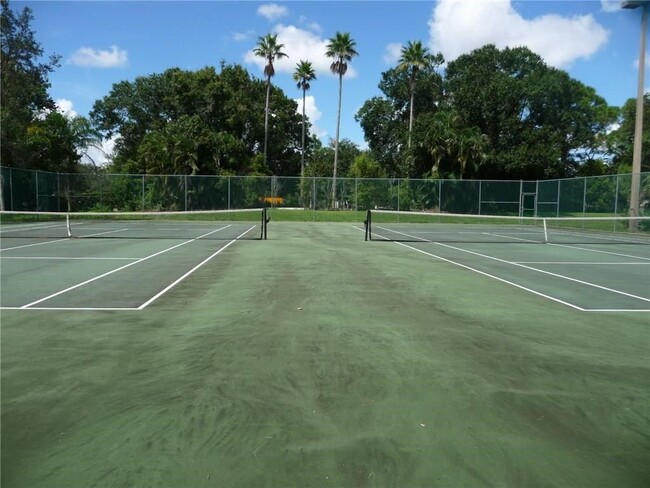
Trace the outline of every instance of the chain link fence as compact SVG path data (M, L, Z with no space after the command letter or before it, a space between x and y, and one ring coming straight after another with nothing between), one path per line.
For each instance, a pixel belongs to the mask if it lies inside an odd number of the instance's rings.
M88 173L65 174L0 167L0 209L19 211L183 211L241 209L268 206L317 210L337 209L342 210L389 209L489 215L570 216L615 215L628 216L632 174L539 181L449 180L411 179L367 179L337 178L337 198L332 197L332 178L312 178L261 176L203 176L96 174ZM650 212L650 173L642 173L640 190L641 213Z

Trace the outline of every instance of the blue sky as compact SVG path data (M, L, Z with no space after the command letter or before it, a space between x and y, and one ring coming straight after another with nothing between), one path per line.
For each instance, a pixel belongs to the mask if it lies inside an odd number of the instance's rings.
M401 45L410 40L421 40L434 52L442 52L448 61L490 42L499 47L525 45L541 55L550 65L564 69L573 77L592 87L612 105L619 105L636 96L641 19L641 10L621 10L619 0L563 1L502 0L249 2L245 1L120 1L9 1L14 10L29 5L35 17L32 25L46 54L56 53L62 56L61 67L50 75L51 95L65 111L87 115L95 101L107 95L114 83L178 67L191 70L207 66L218 67L220 60L244 65L254 76L262 77L263 61L251 55L258 37L270 32L276 34L290 58L276 63L277 74L273 80L288 96L299 100L301 95L290 75L301 58L313 62L319 79L313 82L306 107L315 131L326 142L335 135L338 80L328 72L329 61L324 55L324 46L337 30L351 34L359 54L350 64L350 70L344 79L341 135L365 147L362 131L353 117L365 100L380 94L377 86L382 72L395 65ZM650 87L650 62L646 61L645 86Z

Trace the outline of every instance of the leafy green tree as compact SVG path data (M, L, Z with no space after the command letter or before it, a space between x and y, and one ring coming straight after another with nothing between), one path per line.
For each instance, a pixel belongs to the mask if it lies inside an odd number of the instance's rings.
M37 40L31 26L33 19L32 10L27 6L17 13L10 8L8 0L0 0L0 92L0 147L2 164L6 166L47 168L47 156L45 146L52 155L52 141L46 141L49 134L47 129L53 129L61 120L53 116L44 124L44 119L55 110L55 105L47 91L49 87L48 75L59 66L60 57L54 54L50 55L47 62L39 62L45 51ZM61 150L70 151L70 147Z
M538 55L525 48L507 48L501 51L491 44L449 62L446 71L446 86L451 105L461 118L463 126L475 127L488 138L490 151L477 173L477 177L490 178L543 179L571 176L586 156L596 151L609 124L614 120L616 112L592 89L571 78L563 71L548 67Z
M267 34L266 36L258 38L258 43L253 52L257 56L265 58L267 63L264 69L264 74L267 79L266 91L265 120L264 125L265 129L264 144L264 163L267 164L268 131L269 125L268 119L270 107L269 106L271 90L271 78L275 75L275 71L273 63L276 59L280 59L288 56L282 50L285 45L277 43L277 35Z
M76 151L74 135L70 129L69 123L65 116L53 110L35 121L27 127L26 136L23 142L25 146L25 153L30 156L23 162L27 168L66 173L74 172L81 156Z
M348 171L348 176L357 179L355 186L356 205L358 209L362 209L374 208L378 206L382 206L387 197L386 173L377 160L373 159L369 151L366 151L357 155L354 159Z
M112 166L113 171L145 174L158 173L181 174L259 174L294 175L298 173L300 162L300 119L295 101L287 97L277 88L271 86L270 95L275 115L269 123L274 127L277 143L268 148L268 162L264 163L260 150L264 137L264 95L267 88L262 80L254 79L242 66L222 64L220 74L213 67L191 72L173 68L164 72L117 83L106 97L96 102L91 113L91 120L104 137L118 136Z
M378 162L374 160L368 150L357 155L354 159L348 171L348 176L352 178L386 178L387 174Z
M464 127L460 132L456 140L457 149L456 160L458 163L458 175L460 180L468 171L472 176L475 175L481 164L486 158L486 151L489 145L489 142L486 135L479 132L479 130L473 127Z
M340 122L342 95L342 80L347 71L348 65L347 63L351 61L353 57L359 55L355 49L356 43L351 37L349 33L342 33L337 31L334 37L330 38L327 45L326 56L335 59L330 66L331 72L339 76L339 83L338 104L336 134L334 153L333 178L332 187L332 201L336 202L336 183L337 171L340 128Z
M355 116L355 120L360 124L373 157L390 176L406 176L401 170L399 156L406 131L406 125L396 116L399 112L393 101L383 97L373 97L365 102Z
M321 177L330 176L332 172L333 157L336 145L334 140L330 140L329 145L324 147L320 142L315 144L309 159L306 165L307 170L306 172L307 176L317 176ZM342 139L339 143L339 166L342 174L347 174L355 159L362 153L356 144L348 139Z
M297 65L292 78L297 82L297 86L302 92L302 127L301 160L301 177L304 177L305 144L306 120L305 107L306 95L306 91L310 89L310 82L316 79L316 74L311 62L301 60Z
M334 150L330 145L324 146L319 139L314 136L312 139L309 156L306 161L305 168L305 176L310 177L328 177L332 174Z
M463 126L462 121L458 113L451 109L445 109L422 117L417 127L420 139L424 141L423 145L432 157L432 166L424 175L428 177L445 178L450 177L460 179L466 176L474 177L484 159L489 143L488 138L475 127Z
M445 106L442 77L436 71L437 61L419 69L415 80L413 101L411 105L411 79L407 70L394 68L383 73L379 85L384 96L373 98L365 102L355 116L364 131L364 135L373 156L391 177L420 177L431 169L432 165L431 157L425 147L424 133L420 117L426 118ZM414 118L413 123L412 148L407 147L410 117L410 105L414 107ZM442 55L436 55L434 60L442 60Z
M610 133L607 138L607 145L612 156L612 163L617 172L624 173L629 173L632 169L632 161L635 129L636 111L636 98L630 98L625 103L621 109L618 124L618 128ZM641 164L641 171L650 171L650 93L645 93L644 98L643 128Z

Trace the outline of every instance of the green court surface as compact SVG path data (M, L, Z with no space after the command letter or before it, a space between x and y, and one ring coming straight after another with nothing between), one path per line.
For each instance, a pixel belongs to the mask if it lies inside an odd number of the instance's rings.
M502 244L365 241L360 223L271 222L268 240L80 239L40 240L3 239L0 264L2 487L523 487L650 487L650 249L645 245Z

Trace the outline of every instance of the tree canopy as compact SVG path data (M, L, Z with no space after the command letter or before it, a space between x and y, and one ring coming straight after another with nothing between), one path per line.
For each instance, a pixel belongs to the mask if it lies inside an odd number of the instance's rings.
M32 29L33 14L28 6L17 12L11 9L8 0L1 0L0 27L0 92L0 144L2 165L6 166L64 172L78 171L82 155L86 152L86 147L95 143L94 132L87 119L80 117L69 118L60 113L48 92L50 84L47 76L59 66L60 56L53 54L43 61L45 52Z
M449 62L443 78L433 70L421 72L415 87L416 118L413 129L413 146L410 151L412 164L408 164L406 109L408 105L409 83L403 70L390 69L383 74L379 87L385 95L368 100L356 114L372 152L388 173L398 176L429 176L470 178L537 179L568 177L576 174L581 166L604 156L604 141L609 127L616 121L618 110L611 107L591 88L570 77L566 72L547 66L539 56L526 48L507 48L500 50L490 44Z
M253 78L242 66L222 64L220 73L210 66L197 71L186 71L176 68L157 74L115 84L108 95L95 103L91 115L93 121L105 136L119 134L113 165L116 171L137 173L200 174L260 174L295 175L300 169L301 118L297 111L297 104L269 84L272 109L269 125L275 127L270 133L267 165L260 156L264 139L265 99L266 83Z

